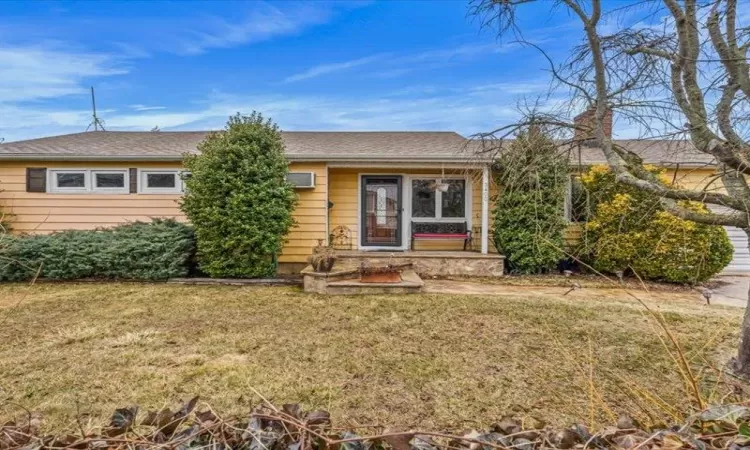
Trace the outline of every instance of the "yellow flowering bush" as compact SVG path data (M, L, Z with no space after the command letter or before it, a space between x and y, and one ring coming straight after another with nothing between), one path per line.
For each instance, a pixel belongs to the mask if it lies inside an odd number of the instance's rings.
M581 176L581 181L595 203L592 216L585 225L580 257L597 270L606 273L633 272L642 278L685 283L694 283L704 281L719 272L732 260L733 247L723 227L702 224L681 219L665 211L657 197L616 182L614 175L606 166L595 166ZM699 212L708 212L703 204L692 202L683 202L680 206ZM664 179L664 171L655 168L648 169Z

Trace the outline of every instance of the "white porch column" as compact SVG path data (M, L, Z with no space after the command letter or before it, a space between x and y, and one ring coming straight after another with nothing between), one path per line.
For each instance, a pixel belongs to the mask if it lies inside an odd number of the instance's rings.
M482 177L482 201L481 224L481 254L488 254L489 224L489 165L485 165L483 168Z

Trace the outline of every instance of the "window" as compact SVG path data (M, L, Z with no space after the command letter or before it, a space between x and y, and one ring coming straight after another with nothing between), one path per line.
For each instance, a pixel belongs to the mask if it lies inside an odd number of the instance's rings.
M565 205L565 217L570 222L586 222L590 214L589 207L589 201L588 192L580 181L576 175L572 175L568 187Z
M463 219L467 217L467 195L465 179L445 179L431 178L429 179L413 179L411 184L412 192L412 218L417 219Z
M88 190L87 177L86 171L53 171L53 189L59 191L84 191Z
M89 169L53 169L49 171L49 184L51 192L66 193L128 193L128 171L124 169L109 169L105 170Z
M386 189L383 187L378 187L376 190L376 198L375 207L376 223L379 225L385 225L387 221L387 213L386 209L387 205L387 200Z
M93 189L96 192L115 192L128 193L127 182L128 173L124 170L97 170L92 171Z
M412 217L419 218L432 218L436 217L436 199L435 180L412 180Z
M176 174L154 173L146 173L146 187L150 189L172 189L176 188L177 184L177 179Z
M462 180L445 180L444 182L448 184L448 188L446 192L441 192L442 196L441 209L442 217L463 218L465 214L466 205L465 196L465 180L461 179Z
M180 171L176 170L140 170L140 192L148 194L166 194L181 193L183 190L183 178L185 175L180 176Z

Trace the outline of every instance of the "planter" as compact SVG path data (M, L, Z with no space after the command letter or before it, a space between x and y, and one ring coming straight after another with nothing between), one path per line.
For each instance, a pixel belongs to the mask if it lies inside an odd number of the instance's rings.
M385 272L366 274L360 274L360 282L365 283L398 283L402 281L400 272L395 271L391 272Z
M383 266L377 267L372 267L362 264L359 269L360 277L360 282L365 283L398 283L402 281L401 273L404 268L410 264L406 264L394 265L389 263Z

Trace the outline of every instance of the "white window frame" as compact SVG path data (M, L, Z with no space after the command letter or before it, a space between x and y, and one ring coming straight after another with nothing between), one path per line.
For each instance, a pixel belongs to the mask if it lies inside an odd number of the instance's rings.
M86 193L90 191L90 178L87 170L83 169L51 169L47 171L49 172L48 180L50 188L50 192L57 193ZM57 174L84 174L84 187L59 187Z
M129 193L129 171L126 169L108 168L102 169L89 169L65 168L63 169L48 169L48 177L47 181L49 187L48 192L52 193L67 194L125 194ZM120 188L97 188L94 182L96 173L120 173L124 174L124 187ZM58 184L57 174L84 174L84 187L60 187Z
M467 222L467 226L470 226L471 210L471 190L472 186L468 177L462 176L450 176L446 177L436 176L422 176L418 175L409 177L408 182L407 198L408 204L408 214L412 222ZM464 181L464 191L465 205L463 217L442 217L442 193L439 189L435 191L435 217L413 217L413 180L428 180L436 183L440 180L460 180Z
M184 182L182 179L182 173L186 171L178 169L139 169L138 174L139 180L138 187L139 187L138 191L142 194L182 194L184 191ZM147 177L151 174L172 174L175 178L175 187L171 188L149 188L147 182Z
M129 170L121 169L92 169L90 172L90 183L92 192L97 193L104 193L125 194L129 193ZM96 186L96 174L122 174L124 182L122 187L110 188L102 188Z

